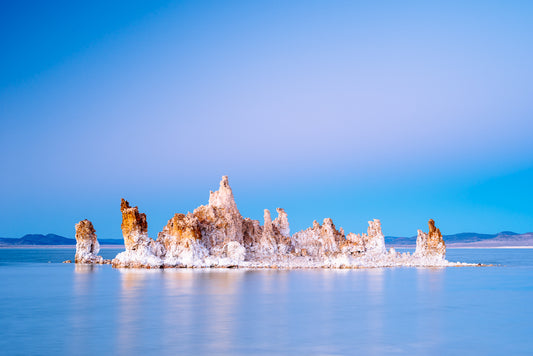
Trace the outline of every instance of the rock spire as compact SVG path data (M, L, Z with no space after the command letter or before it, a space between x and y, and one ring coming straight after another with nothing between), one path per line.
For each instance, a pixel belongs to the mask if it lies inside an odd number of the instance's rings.
M427 258L445 259L446 251L446 246L441 233L439 229L435 227L435 223L433 219L428 220L429 231L428 233L418 230L416 245L414 256L418 257Z
M76 245L75 263L105 263L102 257L98 255L100 248L94 228L92 222L86 219L77 223L75 226L76 234L75 232Z
M124 241L126 251L119 254L113 259L112 263L114 267L150 267L152 268L161 267L162 263L160 257L165 254L164 247L159 243L148 237L147 228L147 223L146 214L140 213L137 206L131 207L129 203L125 199L121 199L122 224L121 225Z
M197 219L203 242L212 254L218 254L223 253L225 245L230 242L234 241L242 245L244 243L243 238L243 219L239 211L235 202L232 190L229 184L227 176L223 176L220 185L219 190L215 192L210 192L209 203L208 205L201 206L194 210L193 214Z

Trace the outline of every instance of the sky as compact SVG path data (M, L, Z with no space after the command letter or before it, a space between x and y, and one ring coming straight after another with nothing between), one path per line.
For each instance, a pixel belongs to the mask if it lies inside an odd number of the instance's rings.
M495 233L500 231L533 232L533 3L525 1L160 1L43 1L2 2L0 9L0 237L18 237L30 233L54 233L73 238L75 222L84 219L92 220L99 238L121 238L120 198L124 197L148 216L149 235L154 238L174 213L191 211L208 202L209 190L217 190L221 175L228 175L241 215L263 221L263 209L286 208L293 233L327 217L348 232L365 232L369 219L380 218L385 236L414 236L432 217L445 235L461 232Z

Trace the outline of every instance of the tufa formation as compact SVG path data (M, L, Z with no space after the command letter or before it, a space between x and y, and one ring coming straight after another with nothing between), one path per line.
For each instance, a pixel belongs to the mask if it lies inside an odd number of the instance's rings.
M416 244L416 248L414 256L425 258L433 258L440 259L444 260L446 253L446 246L441 233L439 229L435 227L435 223L433 219L428 220L429 231L427 234L420 230L418 232Z
M417 244L415 254L397 253L393 248L387 252L380 219L369 220L367 232L362 234L346 233L342 228L337 228L331 218L325 218L321 224L314 220L311 227L291 235L287 213L281 208L276 209L277 216L273 219L269 210L264 210L263 226L258 220L243 218L237 207L227 176L223 176L218 191L210 192L208 204L198 207L193 212L175 214L154 240L148 236L146 215L123 199L121 203L122 223L125 251L118 254L112 261L113 267L144 268L185 267L237 267L260 268L344 268L406 266L441 266L456 265L445 260L446 247L439 230L435 226L434 221L430 219L428 234L418 230ZM76 261L92 261L99 264L98 245L92 224L85 220L76 225L76 236L78 243Z
M98 255L100 248L93 225L90 221L85 219L75 225L76 233L75 231L76 245L75 263L100 264L105 262L102 257Z

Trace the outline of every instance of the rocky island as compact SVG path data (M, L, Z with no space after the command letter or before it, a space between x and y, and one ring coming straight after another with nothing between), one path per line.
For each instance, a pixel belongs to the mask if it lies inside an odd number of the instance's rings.
M120 253L111 261L104 260L98 255L99 247L94 228L90 221L84 220L76 224L76 263L110 263L117 268L203 268L237 267L250 268L350 268L412 266L454 266L466 264L448 262L445 258L446 248L440 230L435 227L435 221L429 220L429 233L418 230L415 253L399 253L393 248L387 250L380 220L369 221L367 232L360 234L350 233L346 234L342 228L337 229L331 218L326 218L321 224L314 220L311 227L291 235L287 213L281 208L276 209L277 215L273 220L269 210L265 209L263 225L257 220L242 217L237 207L227 176L223 176L218 191L210 193L208 204L198 207L193 212L175 214L154 240L148 236L147 219L145 213L140 213L138 207L132 207L125 199L121 200L122 228L125 251Z

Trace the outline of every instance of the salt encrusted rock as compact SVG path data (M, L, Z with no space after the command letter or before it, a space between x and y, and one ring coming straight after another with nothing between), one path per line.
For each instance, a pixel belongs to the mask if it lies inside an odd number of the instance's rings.
M221 209L225 209L239 215L240 216L234 197L232 190L229 184L228 176L223 176L219 184L219 190L214 192L210 191L209 205Z
M276 208L277 214L278 212L278 217L274 219L273 224L277 229L279 232L281 236L285 237L290 238L290 229L288 220L288 216L284 209L280 208Z
M442 235L439 229L435 227L435 223L433 219L430 219L428 222L429 230L428 234L418 229L416 245L416 249L414 255L416 257L438 259L445 260L446 250L446 246L443 239L442 240Z
M322 234L323 240L327 242L328 246L326 249L334 252L338 251L338 244L345 240L344 230L341 228L337 230L331 218L327 218L323 220L322 230Z
M287 215L283 210L278 208L278 216L273 222L269 209L264 209L264 224L262 227L258 221L247 218L243 220L243 244L251 258L261 258L265 256L288 252L291 247L290 235L288 235L289 229ZM283 232L280 231L280 226Z
M273 225L275 234L275 238L277 245L277 250L278 254L287 254L293 252L294 249L292 243L287 213L281 208L275 208L279 216L273 221Z
M380 221L376 219L369 221L368 233L358 234L350 233L346 236L342 228L337 229L330 218L324 219L322 225L315 221L312 227L296 233L291 237L287 213L281 208L276 209L278 215L273 221L269 210L264 210L264 226L258 221L242 217L237 207L227 177L223 176L218 191L210 193L209 203L187 214L175 214L159 234L156 242L148 237L146 215L139 212L137 207L131 207L127 201L122 200L121 209L123 218L122 227L126 249L113 260L113 267L141 267L148 268L171 267L222 267L343 268L400 266L446 266L451 264L445 260L445 247L440 231L435 228L433 220L430 220L428 234L419 231L416 253L412 256L408 253L399 253L392 249L387 253Z
M193 264L197 261L200 261L206 257L208 253L206 248L200 242L202 237L198 221L198 219L191 213L186 214L176 214L169 220L167 224L159 234L157 241L164 247L165 253L165 264L176 265L182 264L187 265Z
M293 248L290 234L290 230L287 213L281 208L276 208L278 215L272 222L274 232L274 236L277 246L277 254L286 254L292 252Z
M229 243L224 246L224 251L225 255L230 261L229 265L238 265L242 262L243 262L245 258L246 250L239 242L235 241L230 241Z
M195 240L201 240L202 236L200 230L198 220L193 214L189 213L186 215L177 213L169 220L167 224L159 234L157 239L165 248L167 254L171 253L172 254L176 246L183 246L188 247L189 244Z
M360 234L349 233L346 237L346 240L340 243L340 248L343 253L354 255L358 255L362 253L373 254L371 255L387 253L386 252L384 236L382 232L380 220L376 219L368 222L369 226L366 233Z
M325 218L322 225L321 225L315 220L312 227L296 233L292 236L292 240L295 252L300 255L319 256L324 256L339 252L339 242L344 241L345 239L344 235L336 229L331 218Z
M148 237L147 230L147 225L146 214L138 212L138 207L131 207L127 201L122 198L121 202L122 222L121 226L125 244L126 251L118 254L112 262L114 267L141 267L156 268L162 266L162 262L161 257L165 255L165 249L162 244Z
M350 232L346 237L346 240L340 243L339 247L342 253L353 255L358 255L366 251L365 246L365 240L366 234L363 234L364 236Z
M266 208L264 211L264 222L261 239L259 241L256 246L256 252L264 254L273 254L277 251L277 247L276 236L277 231L274 231L275 228L272 222L270 211Z
M253 246L258 244L262 236L263 228L258 220L253 220L249 218L245 218L243 221L243 246L248 249L251 249Z
M221 181L219 190L215 192L210 192L209 205L201 206L194 210L194 215L198 220L199 225L202 236L202 241L208 249L210 253L216 255L222 253L225 246L232 241L238 241L242 246L243 240L243 219L236 205L232 191L227 176L223 176Z
M321 226L315 219L313 222L313 226L301 231L297 232L291 237L292 243L294 247L294 252L298 255L305 256L309 255L314 256L319 256L322 252L322 244L320 240L320 234Z
M143 245L148 238L147 229L147 223L146 214L142 213L139 213L138 207L131 207L127 201L122 198L121 203L122 222L121 226L126 250L135 250L139 245Z
M381 223L379 219L375 219L368 222L369 226L367 230L367 234L365 237L365 251L368 253L379 254L383 254L387 253L384 236L382 232Z
M76 232L75 234L76 242L76 246L75 263L98 263L100 264L104 262L102 257L98 255L100 248L95 231L93 224L88 220L86 219L81 221L75 225Z

